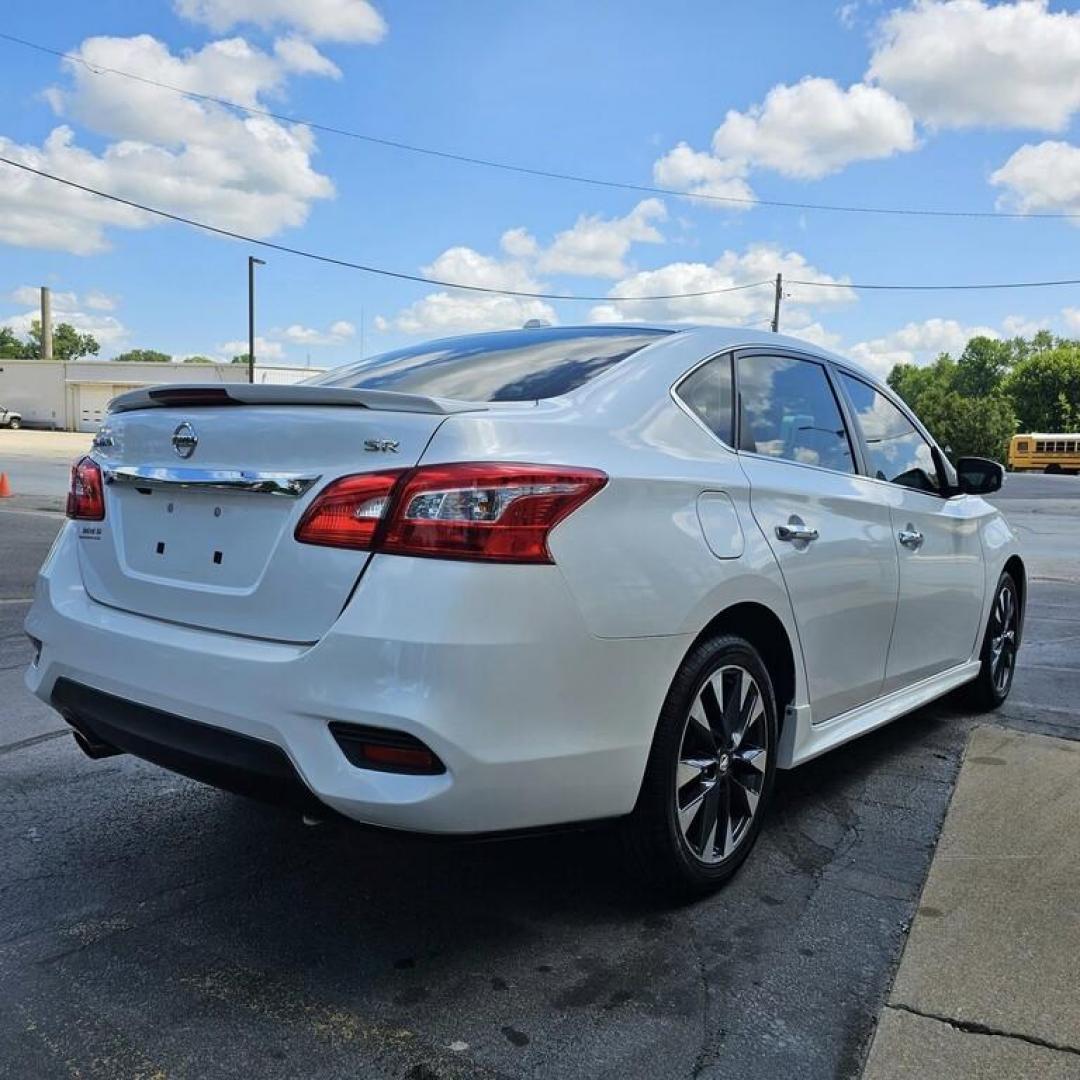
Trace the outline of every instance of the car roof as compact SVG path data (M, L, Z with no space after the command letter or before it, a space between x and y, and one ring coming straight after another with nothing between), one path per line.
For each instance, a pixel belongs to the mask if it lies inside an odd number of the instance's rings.
M662 331L685 338L691 336L700 338L702 346L708 352L747 347L752 348L763 347L787 349L811 354L829 360L877 386L883 385L883 380L853 360L814 343L793 335L776 333L766 330L701 323L690 323L629 321L620 323L561 324L560 328L566 330L583 330L610 329Z

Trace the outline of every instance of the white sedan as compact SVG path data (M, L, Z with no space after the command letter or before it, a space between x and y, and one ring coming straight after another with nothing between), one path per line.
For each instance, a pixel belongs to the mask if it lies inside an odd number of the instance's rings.
M529 329L441 340L372 358L298 386L167 386L117 397L91 454L75 464L66 525L41 570L26 627L38 650L26 682L73 726L78 743L93 757L125 752L235 791L396 829L453 834L493 833L616 818L645 874L690 890L713 887L736 871L757 838L778 768L791 768L962 686L977 707L994 708L1009 694L1023 622L1026 576L1013 531L983 496L1001 487L1001 466L976 458L951 464L893 392L847 361L791 338L736 329L620 325Z

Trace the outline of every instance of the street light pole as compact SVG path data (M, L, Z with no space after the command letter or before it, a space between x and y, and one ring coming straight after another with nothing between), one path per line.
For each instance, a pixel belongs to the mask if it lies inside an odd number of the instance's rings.
M249 344L248 357L248 365L249 383L254 383L255 347L255 265L265 265L264 261L249 255L248 260L248 340Z

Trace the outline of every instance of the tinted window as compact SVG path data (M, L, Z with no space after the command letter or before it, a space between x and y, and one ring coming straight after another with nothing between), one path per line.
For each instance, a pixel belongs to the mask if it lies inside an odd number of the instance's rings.
M740 449L844 472L855 472L850 445L839 408L823 367L817 363L791 358L742 355L738 360L740 415Z
M869 473L873 477L920 490L939 493L941 486L931 447L906 416L884 396L862 381L842 373L841 380L850 399L867 448Z
M331 372L312 381L315 385L385 390L472 401L527 401L554 397L568 393L641 348L660 339L668 331L612 328L580 329L538 328L451 338L389 352Z
M732 379L730 354L712 360L701 366L678 385L676 393L689 409L719 438L730 445L733 441L732 432Z

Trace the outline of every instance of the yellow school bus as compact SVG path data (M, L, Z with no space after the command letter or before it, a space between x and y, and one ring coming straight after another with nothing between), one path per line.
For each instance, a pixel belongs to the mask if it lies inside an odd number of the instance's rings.
M1080 433L1029 433L1014 435L1010 441L1008 452L1008 467L1015 471L1039 471L1049 473L1063 473L1076 474L1080 469Z

